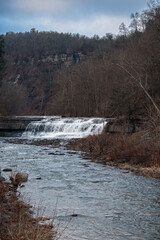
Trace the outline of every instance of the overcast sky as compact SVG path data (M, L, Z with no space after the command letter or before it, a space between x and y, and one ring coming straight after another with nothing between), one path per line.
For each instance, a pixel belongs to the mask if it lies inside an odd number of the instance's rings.
M103 37L106 33L110 33L117 34L119 26L123 21L128 27L130 21L130 17L131 13L140 12L147 8L147 4L148 0L0 0L0 33L5 33L10 31L17 32L21 32L30 31L31 28L35 28L40 31L53 31L64 32L79 33L83 35L92 36L96 34Z

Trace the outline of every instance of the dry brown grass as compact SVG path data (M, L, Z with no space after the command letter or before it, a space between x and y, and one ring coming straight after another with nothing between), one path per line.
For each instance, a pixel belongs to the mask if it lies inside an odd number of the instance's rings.
M73 143L71 147L77 150L82 150L88 152L92 158L99 158L104 160L102 161L107 163L111 162L115 164L113 165L127 164L131 166L145 168L157 168L157 172L160 167L160 137L155 137L154 139L150 137L146 137L144 133L138 133L130 135L118 134L111 134L103 133L100 135L94 136L90 136L85 139L81 139Z
M42 217L37 216L33 218L33 213L30 209L30 206L26 204L22 201L18 200L16 196L16 192L12 186L13 185L3 182L5 183L0 183L0 236L0 240L50 240L57 239L57 233L54 229L53 221L52 220L50 224L40 224L40 220L42 220Z
M109 157L114 160L116 160L119 162L125 162L129 163L133 165L138 165L142 167L151 167L155 166L156 167L160 167L160 145L158 139L157 141L149 138L144 138L139 134L134 134L129 136L121 135L116 137L115 140L114 144L109 153Z
M16 201L12 206L11 208L12 216L9 223L8 228L9 235L10 240L44 240L44 239L48 240L53 239L53 233L52 231L53 225L40 225L39 223L39 219L33 218L33 216L29 213L28 208L24 203L23 201Z
M3 201L5 198L5 196L7 192L7 187L2 181L0 184L0 201Z
M2 239L4 238L2 238L4 234L6 231L6 224L4 224L5 220L6 212L7 214L6 199L6 194L8 190L6 185L2 182L0 184L0 239L4 240Z

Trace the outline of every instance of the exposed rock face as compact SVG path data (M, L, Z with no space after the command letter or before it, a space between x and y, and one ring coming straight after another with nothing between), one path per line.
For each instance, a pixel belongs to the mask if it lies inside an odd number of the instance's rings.
M92 56L94 54L88 53L89 54L84 54L80 52L75 52L77 53L63 53L55 54L44 56L43 56L37 60L37 59L29 57L24 60L22 61L24 62L18 61L13 61L12 64L13 65L28 64L32 64L30 65L37 63L51 63L56 66L64 66L68 67L75 64L80 63L80 62L85 60L89 58L88 57ZM18 75L17 76L18 78Z
M12 117L0 117L0 136L6 137L15 136L21 136L21 135L25 130L28 124L32 122L33 121L39 121L43 119L45 117L41 117L23 116L16 116ZM105 128L105 131L111 133L132 133L137 132L140 130L142 130L142 125L143 127L142 121L139 119L134 119L126 120L122 118L111 118L107 119L107 123L108 122Z
M110 119L107 124L105 128L105 131L111 133L133 133L137 132L144 129L141 127L143 126L142 121L139 119L130 119L128 120L124 118L113 118L115 119Z
M2 137L19 136L24 132L28 124L32 121L39 121L43 119L43 117L29 117L25 116L25 117L20 116L16 116L12 117L8 116L10 117L0 117L0 136Z

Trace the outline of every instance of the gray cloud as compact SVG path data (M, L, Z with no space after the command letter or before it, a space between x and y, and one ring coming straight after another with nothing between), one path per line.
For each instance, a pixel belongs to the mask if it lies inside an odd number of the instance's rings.
M133 11L141 10L147 4L147 0L4 0L1 4L0 12L7 14L28 15L26 14L33 15L40 15L38 16L45 15L59 15L63 14L71 17L75 14L79 16L86 16L92 14L99 14L104 13L102 14L119 15L127 15Z
M28 31L33 27L34 27L40 31L46 30L47 31L51 31L49 30L60 32L64 32L79 33L82 35L93 36L94 34L98 34L99 36L103 36L108 32L116 34L118 30L120 23L124 21L127 26L129 24L129 20L127 18L119 17L108 17L104 15L105 16L95 17L91 17L87 19L85 19L74 21L76 20L59 21L48 18L34 19L27 20L29 19L27 19L22 22L16 22L13 24L18 25L19 29L25 29L22 31Z
M0 22L1 20L0 32L13 31L23 31L28 30L33 27L35 27L39 30L52 30L72 32L78 32L89 35L94 34L98 34L103 35L107 32L114 32L118 31L118 21L120 21L119 24L123 21L128 25L130 14L133 12L140 11L147 7L147 0L6 0L1 3L0 14Z

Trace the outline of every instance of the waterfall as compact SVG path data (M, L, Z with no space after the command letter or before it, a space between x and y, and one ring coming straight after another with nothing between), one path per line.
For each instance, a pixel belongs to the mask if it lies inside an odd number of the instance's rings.
M40 121L28 123L30 124L27 127L25 132L23 133L22 137L33 138L81 138L85 137L89 135L100 134L103 130L106 124L106 119L102 118L74 118L58 117L54 116L56 117L46 117Z

